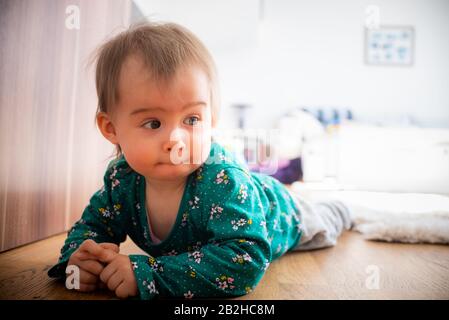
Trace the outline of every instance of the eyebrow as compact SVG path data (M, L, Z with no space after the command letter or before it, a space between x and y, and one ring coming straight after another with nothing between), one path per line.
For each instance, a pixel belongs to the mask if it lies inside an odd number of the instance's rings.
M159 107L149 107L147 108L140 108L135 110L130 113L130 116L146 112L159 110L160 111L165 111L163 108ZM186 109L194 106L201 105L207 105L206 102L202 101L196 101L194 102L189 103L185 105L184 105L182 109Z

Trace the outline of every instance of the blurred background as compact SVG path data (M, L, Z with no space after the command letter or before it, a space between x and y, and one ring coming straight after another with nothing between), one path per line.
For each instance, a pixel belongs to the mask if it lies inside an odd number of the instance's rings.
M277 170L269 173L286 184L292 184L305 189L382 191L400 193L413 192L449 195L449 0L392 0L388 1L342 0L295 1L291 0L113 0L0 0L0 252L65 231L78 219L92 194L101 187L103 175L114 149L100 134L93 123L97 103L93 67L88 64L96 47L131 24L148 20L178 22L191 30L209 47L218 67L222 97L221 116L215 138L248 162L251 170L263 172L267 165L265 160L275 154ZM279 141L257 134L257 130L272 130L278 134Z

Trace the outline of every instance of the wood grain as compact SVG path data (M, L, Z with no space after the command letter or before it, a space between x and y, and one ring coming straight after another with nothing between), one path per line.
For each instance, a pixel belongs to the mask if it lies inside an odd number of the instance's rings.
M374 299L449 299L449 247L441 245L387 243L366 241L359 233L345 232L336 247L306 252L291 252L272 263L259 284L253 292L245 296L236 298L245 300L252 299ZM0 299L114 299L113 295L106 290L93 293L82 293L65 289L64 284L47 277L46 272L56 261L67 234L61 234L38 242L0 253ZM365 284L368 274L366 268L371 265L379 267L379 289L369 289ZM119 248L123 254L145 254L129 240L128 240Z
M72 223L79 218L91 195L101 187L103 174L113 148L100 134L94 126L94 119L97 101L94 82L93 69L86 68L91 53L108 35L126 28L129 18L130 0L109 1L105 0L90 1L86 0L0 0L0 217L0 251L11 248L56 234L68 229ZM78 6L80 14L80 29L68 29L65 22L68 16L66 9L69 4Z

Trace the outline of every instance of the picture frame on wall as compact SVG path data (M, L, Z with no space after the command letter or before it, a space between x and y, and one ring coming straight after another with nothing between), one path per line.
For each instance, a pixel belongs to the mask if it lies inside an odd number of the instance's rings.
M415 32L413 26L381 26L378 28L365 28L365 64L370 65L413 66L414 61Z

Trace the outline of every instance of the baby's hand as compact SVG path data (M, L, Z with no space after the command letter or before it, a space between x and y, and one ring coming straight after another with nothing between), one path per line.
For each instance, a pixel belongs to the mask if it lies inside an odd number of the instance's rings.
M100 275L100 279L105 283L110 290L115 291L116 296L120 298L126 298L130 296L136 296L138 293L137 283L135 277L130 259L127 255L117 254L109 261L103 260L103 261L109 263L103 270Z
M73 252L68 262L68 265L75 265L79 267L80 271L80 286L79 291L84 292L88 292L96 290L98 287L102 287L102 284L99 278L100 273L104 270L104 265L100 262L107 260L112 260L113 257L118 254L119 248L116 244L110 243L102 243L98 244L94 241L89 239L83 242L77 250Z

